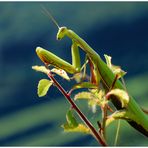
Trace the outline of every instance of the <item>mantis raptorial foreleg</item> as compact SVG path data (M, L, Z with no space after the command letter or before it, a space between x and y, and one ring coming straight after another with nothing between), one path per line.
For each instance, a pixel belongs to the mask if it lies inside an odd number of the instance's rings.
M48 65L52 65L56 67L57 68L62 69L66 71L71 74L73 74L77 72L76 68L71 64L65 61L54 54L40 47L37 47L36 50L37 54L41 60L42 60L44 64Z
M75 41L72 42L71 50L72 60L72 64L76 70L77 71L79 72L81 68L81 62L80 58L79 51L77 44L76 45Z
M80 58L79 51L78 47L74 41L72 43L71 50L72 60L72 64L69 63L52 53L51 52L44 49L40 47L37 47L36 50L37 54L42 61L47 65L51 65L56 67L57 68L62 69L71 74L74 74L80 72L81 67L81 63Z

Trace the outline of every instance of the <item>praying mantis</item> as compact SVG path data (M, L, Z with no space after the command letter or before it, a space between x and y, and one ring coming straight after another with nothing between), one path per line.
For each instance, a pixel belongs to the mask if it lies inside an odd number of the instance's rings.
M113 73L113 72L101 58L99 54L93 49L78 35L75 32L68 28L64 26L65 27L60 27L53 17L52 17L50 13L48 13L50 17L54 23L58 28L57 37L56 35L57 40L61 40L65 37L68 37L72 42L71 50L72 60L72 64L71 64L64 60L47 50L40 47L36 47L36 52L38 56L41 60L46 66L51 65L59 69L61 69L67 72L67 73L74 74L80 73L82 70L81 61L80 59L79 48L83 50L85 52L87 60L90 66L91 75L90 84L93 84L99 88L99 84L101 80L106 89L106 91L109 92L112 87L115 89L125 90L124 86L118 78L118 76ZM127 121L130 125L143 134L143 135L148 136L148 119L147 115L143 112L132 96L129 95L129 96L128 100L123 97L118 97L118 95L109 93L107 95L107 96L112 102L117 110L112 116L111 120L118 119L123 119Z

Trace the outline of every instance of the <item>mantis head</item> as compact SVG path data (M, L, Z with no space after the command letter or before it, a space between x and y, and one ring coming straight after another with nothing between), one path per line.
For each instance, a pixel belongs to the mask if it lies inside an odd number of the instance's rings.
M57 40L61 40L66 34L67 32L67 28L65 27L60 27L58 31L57 35L56 39L57 37Z

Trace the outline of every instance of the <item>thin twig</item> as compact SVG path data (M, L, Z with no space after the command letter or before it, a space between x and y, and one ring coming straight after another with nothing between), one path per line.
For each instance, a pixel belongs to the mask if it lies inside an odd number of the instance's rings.
M89 128L98 142L103 146L107 146L106 142L104 140L101 136L96 130L90 122L86 117L80 110L71 98L64 89L57 81L52 75L50 71L48 74L48 77L53 81L55 85L61 92L65 97L71 105L74 110L76 111L79 116Z
M106 138L106 129L105 131L106 127L105 129L107 117L107 105L105 104L102 108L102 119L103 117L102 126L102 134L104 138L105 140Z
M118 122L116 134L114 144L115 147L117 144L119 135L120 125L120 120L119 118Z
M118 78L118 75L116 74L111 86L109 89L110 92L112 89L113 89Z
M105 125L106 127L107 114L108 104L103 104L105 105L101 107L102 111L102 119L103 117L102 126L102 134L105 140L106 138L106 130ZM111 87L110 87L108 92L112 90L113 89L118 78L118 75L116 75L115 78L112 83ZM108 98L107 97L107 99L108 99Z

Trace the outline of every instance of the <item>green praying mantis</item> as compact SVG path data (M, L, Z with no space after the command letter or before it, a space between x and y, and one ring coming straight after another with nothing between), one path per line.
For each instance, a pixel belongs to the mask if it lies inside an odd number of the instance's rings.
M128 95L128 97L120 97L118 96L122 93L121 91L117 91L114 93L109 93L110 89L112 88L116 89L125 90L124 86L123 85L119 79L118 75L113 72L109 67L101 58L99 54L93 49L79 36L73 31L69 29L66 27L60 27L53 17L52 17L50 13L47 12L50 17L54 23L58 28L58 32L56 36L57 40L61 40L65 37L68 37L72 42L71 50L72 60L72 64L69 63L47 50L40 47L36 47L36 52L38 56L45 65L47 66L51 65L59 69L61 69L71 74L77 74L81 72L83 68L83 66L81 66L81 62L80 58L79 49L81 49L85 52L87 61L83 64L85 65L89 62L91 74L90 85L92 84L98 87L99 89L99 84L101 80L103 84L106 89L106 92L109 92L106 97L109 98L117 109L118 110L114 113L112 115L109 122L110 122L115 119L123 119L127 121L130 125L143 134L143 135L148 136L148 117L141 109L132 96Z

